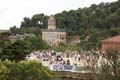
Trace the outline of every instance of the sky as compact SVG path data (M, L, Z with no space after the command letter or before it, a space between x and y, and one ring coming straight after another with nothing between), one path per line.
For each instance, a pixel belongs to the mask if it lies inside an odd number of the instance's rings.
M24 17L30 17L30 18L35 14L43 13L47 15L53 15L57 13L59 13L65 10L67 11L71 10L75 10L79 8L88 7L92 4L98 4L102 2L113 2L118 0L0 0L0 29L4 30L8 29L13 26L16 25L18 28L20 25L20 24Z

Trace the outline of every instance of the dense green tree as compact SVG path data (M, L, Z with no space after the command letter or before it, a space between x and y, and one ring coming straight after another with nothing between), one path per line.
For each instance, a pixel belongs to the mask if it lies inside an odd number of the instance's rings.
M10 30L11 34L15 34L14 35L20 32L20 29L15 26L11 27L10 26Z
M16 42L9 44L8 44L4 47L3 47L1 52L0 55L0 59L3 60L7 59L13 61L15 60L16 61L24 60L27 54L28 55L30 52L30 47L29 49L30 45L29 47L26 42L22 40L17 40Z
M44 41L42 39L40 35L33 37L27 37L25 40L28 44L29 45L31 50L41 50L50 48L50 46Z
M2 53L2 49L8 45L12 43L11 42L8 38L10 34L9 32L3 32L1 33L0 34L0 55Z
M10 29L11 34L15 35L18 34L25 34L23 33L32 34L40 35L41 33L41 32L40 28L36 27L32 27L24 28L26 27L21 28L17 28L13 26L13 27L10 28Z
M32 26L35 26L41 28L46 28L47 26L48 16L47 16L43 14L37 14L33 15L33 17L31 18L32 24Z
M42 64L36 61L22 61L17 63L9 61L5 60L7 61L0 61L0 80L51 80L51 72L46 68L41 65Z
M48 16L47 16L43 14L36 14L34 15L33 15L31 19L27 17L24 17L23 22L22 20L20 28L28 28L33 27L46 28L47 26L47 24Z
M26 17L24 17L23 21L21 23L21 28L23 28L26 27L24 28L31 27L31 22L30 18Z

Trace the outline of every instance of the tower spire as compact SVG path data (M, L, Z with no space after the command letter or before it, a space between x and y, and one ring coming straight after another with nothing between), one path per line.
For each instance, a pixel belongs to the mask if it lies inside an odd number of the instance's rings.
M51 15L48 20L48 29L53 30L57 29L56 28L56 21L53 15Z

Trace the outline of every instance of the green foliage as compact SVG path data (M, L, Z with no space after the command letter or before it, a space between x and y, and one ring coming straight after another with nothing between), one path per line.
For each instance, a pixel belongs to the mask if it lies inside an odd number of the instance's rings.
M86 7L82 9L80 8L76 10L64 11L61 13L55 14L55 17L57 21L57 27L60 28L65 28L67 31L69 36L70 35L83 35L83 31L85 34L89 34L90 33L90 29L94 29L93 30L97 28L97 29L101 30L106 29L116 28L120 26L119 19L120 21L120 11L119 6L120 8L119 1L116 2L108 3L102 3L98 5L96 5L94 4L87 8ZM47 16L43 14L35 14L31 19L27 17L24 17L23 22L21 24L21 28L35 27L46 28L47 26L47 24L48 16ZM38 24L39 21L43 23L43 25Z
M47 16L43 14L37 14L33 15L31 19L27 17L24 17L23 21L21 22L21 26L19 27L24 28L37 27L42 28L46 28L47 26L47 24L48 16Z
M37 50L41 50L50 48L50 46L45 42L41 39L41 35L38 35L30 37L26 37L26 38L22 40L18 40L14 42L12 42L9 40L8 39L8 34L7 33L3 33L1 34L0 35L0 39L1 37L0 42L0 59L3 60L7 59L13 61L15 60L16 62L19 61L24 60L26 56L27 55L32 51Z
M21 30L15 26L11 27L10 26L10 31L12 34L16 34Z
M102 3L98 5L96 5L94 4L87 8L80 9L80 8L76 10L64 11L61 13L55 15L57 22L57 26L60 27L66 28L67 32L67 34L71 36L72 35L77 35L81 36L81 40L82 40L81 44L79 46L83 47L83 49L87 48L85 49L97 48L95 47L99 48L100 42L102 40L108 37L113 36L119 35L120 33L119 29L120 25L119 20L120 22L120 11L119 6L120 8L119 1L111 3ZM89 38L86 42L86 39L89 35Z
M17 61L24 60L26 55L28 55L30 52L29 47L31 46L27 46L27 43L25 41L21 40L17 40L16 42L5 45L4 46L2 49L1 53L0 54L0 59L3 60L8 59L14 61L14 60Z
M50 48L50 47L47 43L42 40L40 35L39 35L35 37L27 37L25 40L30 47L30 50L41 50Z
M0 34L0 55L2 52L2 48L6 47L7 45L11 43L9 39L8 41L8 36L11 34L8 32L3 32L1 33Z
M17 63L6 60L7 61L0 61L0 80L51 80L51 72L46 68L41 65L42 64L36 61L22 61Z
M41 33L41 31L39 27L30 27L24 28L26 27L21 28L17 28L13 26L13 27L10 28L11 35L12 34L25 34L23 33L33 34L40 35Z
M0 39L0 49L5 47L10 44L11 44L11 41L7 39Z
M96 4L91 5L90 7L80 8L76 10L64 11L60 13L58 13L54 15L56 19L57 28L62 28L66 29L67 33L68 37L69 36L79 35L81 37L82 43L78 46L85 46L83 45L90 47L86 49L88 49L96 47L98 48L100 44L100 41L106 38L111 36L115 36L120 34L120 1L118 0L118 1L110 3L101 3L98 5L94 5ZM34 14L31 19L27 17L24 18L21 24L20 29L20 30L24 29L23 30L22 32L26 32L24 30L28 28L35 27L43 28L47 28L47 24L48 16L43 14ZM14 33L19 32L19 30L14 28L13 26L13 30L11 29ZM87 39L87 38L89 35L89 39ZM29 29L28 32L30 31ZM86 42L86 38L87 40Z
M66 46L60 45L58 46L52 49L54 49L54 50L59 52L60 51L65 51L66 50L65 47Z
M26 17L24 17L23 21L21 23L21 27L26 27L27 29L30 25L31 27L31 22L30 18Z
M96 44L94 42L90 42L83 40L85 41L82 41L77 45L82 47L80 48L83 50L89 50L96 47Z
M65 51L69 50L76 51L80 51L82 49L78 46L74 45L65 45L61 44L56 47L52 49L54 49L54 50L59 52L60 51Z

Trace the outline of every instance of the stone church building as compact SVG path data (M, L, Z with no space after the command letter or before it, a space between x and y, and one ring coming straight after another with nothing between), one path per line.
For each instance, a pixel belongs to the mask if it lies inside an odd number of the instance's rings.
M48 20L48 28L47 29L43 29L42 32L42 39L47 42L50 46L58 46L56 45L63 43L61 44L66 44L66 31L63 29L58 29L56 26L56 21L54 17L55 16L50 16Z

